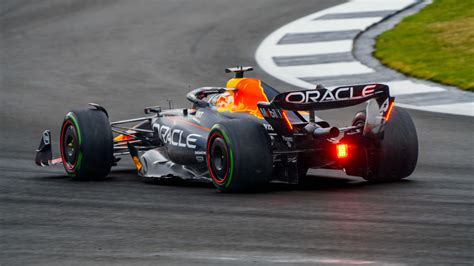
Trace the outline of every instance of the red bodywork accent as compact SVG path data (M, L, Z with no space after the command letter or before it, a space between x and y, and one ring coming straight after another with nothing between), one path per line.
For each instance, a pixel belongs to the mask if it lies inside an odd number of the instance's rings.
M215 139L217 137L224 139L224 138L221 134L217 132L213 132L209 139L207 147L207 164L211 177L215 182L220 184L224 183L227 179L229 170L228 151L226 145L225 148L225 152L227 153L226 160L226 173L223 179L219 180L214 174L212 170L211 163L210 150L213 139Z
M388 121L389 119L394 106L394 101L391 102L386 115L385 120Z
M66 129L69 125L73 125L71 126L75 127L73 123L69 120L66 120L61 130L60 141L60 149L61 159L64 165L67 169L71 171L74 170L78 160L78 156L77 155L74 164L70 165L67 162L65 158L64 151L64 143L63 145L64 139L64 134Z
M283 110L282 115L286 123L289 130L293 130L293 126L288 118L286 112L288 111L284 111Z
M173 120L174 123L176 123L176 120L179 120L179 122L185 123L192 126L200 129L206 131L210 131L210 129L197 124L181 118L179 117L166 117L168 118L172 120Z
M122 134L118 135L114 138L114 141L123 141L132 140L135 138L132 136Z

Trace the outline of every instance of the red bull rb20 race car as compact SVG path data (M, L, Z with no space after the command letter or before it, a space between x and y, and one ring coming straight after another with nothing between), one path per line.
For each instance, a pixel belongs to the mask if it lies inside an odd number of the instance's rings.
M259 79L243 77L246 71L251 71L251 67L226 68L227 73L234 72L234 77L229 80L225 87L205 87L194 89L186 95L191 104L191 108L163 110L157 106L143 109L147 116L121 121L109 122L107 110L96 104L91 104L87 107L70 111L65 116L60 135L60 157L53 160L50 130L44 131L36 157L36 164L41 166L63 164L67 174L76 179L105 178L123 156L131 156L139 175L148 178L179 177L185 179L199 179L210 180L220 192L238 192L254 190L269 182L296 184L304 182L308 169L343 169L347 175L358 176L370 181L382 182L399 180L408 176L415 170L418 154L418 144L415 126L409 114L401 108L394 106L394 97L390 96L388 86L381 84L356 85L340 87L330 90L318 85L315 89L292 91L281 93ZM352 106L367 102L366 109L355 114L351 123L344 127L335 127L316 115L316 111Z

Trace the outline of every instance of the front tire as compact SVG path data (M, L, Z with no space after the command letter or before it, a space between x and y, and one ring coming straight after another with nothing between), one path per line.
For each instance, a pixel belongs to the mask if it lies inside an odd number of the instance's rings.
M74 110L68 113L65 117L62 125L60 139L60 151L64 167L68 175L75 179L82 180L86 180L96 178L104 178L109 174L113 161L113 137L108 118L106 114L101 110L90 107Z
M235 119L221 122L213 126L210 132L207 144L207 159L208 169L213 183L220 192L242 192L254 190L267 182L271 176L273 163L272 152L269 136L263 126L257 122L249 119Z

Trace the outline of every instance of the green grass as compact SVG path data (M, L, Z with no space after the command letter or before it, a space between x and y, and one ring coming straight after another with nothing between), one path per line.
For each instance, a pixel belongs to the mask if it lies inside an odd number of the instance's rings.
M435 0L433 4L427 6L417 14L407 17L394 28L384 33L377 38L375 56L383 63L401 72L417 77L455 86L470 91L474 91L474 0Z

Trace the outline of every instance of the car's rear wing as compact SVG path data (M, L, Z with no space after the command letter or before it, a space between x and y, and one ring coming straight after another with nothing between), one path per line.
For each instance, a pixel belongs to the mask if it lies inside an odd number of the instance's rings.
M383 84L370 84L366 85L359 85L339 87L332 90L324 88L317 88L312 90L294 91L287 92L276 95L271 102L259 102L258 106L263 116L272 126L275 130L283 135L292 135L293 129L284 110L299 111L308 111L323 110L347 107L357 105L364 102L368 102L366 109L366 123L364 127L364 135L369 136L378 135L383 132L383 127L390 113L393 106L394 98L390 96L389 87Z

